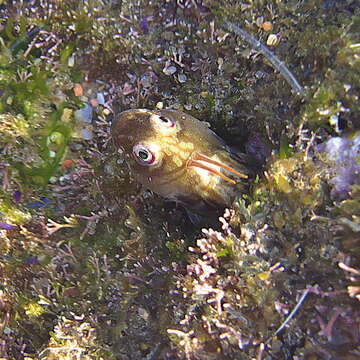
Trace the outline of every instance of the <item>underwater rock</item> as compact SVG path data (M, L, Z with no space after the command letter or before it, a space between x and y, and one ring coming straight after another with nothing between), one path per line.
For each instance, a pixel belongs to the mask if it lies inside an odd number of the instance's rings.
M360 134L358 133L352 137L344 138L346 137L334 137L323 143L318 145L316 149L319 152L324 153L329 161L333 162L335 166L334 171L336 175L328 182L333 186L331 193L332 198L340 201L348 198L350 194L350 186L358 182L360 178Z
M271 149L264 141L261 137L259 133L251 133L245 145L246 154L247 154L257 161L258 165L261 166L265 164L267 158L269 158L271 154Z
M76 110L74 115L76 120L83 122L90 123L92 122L92 118L93 110L91 106L87 103L84 103L84 107L83 107L80 109Z

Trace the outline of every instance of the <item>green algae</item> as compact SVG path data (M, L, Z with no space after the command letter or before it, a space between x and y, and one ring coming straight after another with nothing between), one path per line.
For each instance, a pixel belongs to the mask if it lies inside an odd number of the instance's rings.
M2 92L2 101L1 128L4 144L8 144L6 153L12 154L4 158L11 164L12 168L17 170L22 181L34 183L40 185L46 185L51 177L55 174L67 149L72 132L72 123L62 121L63 110L68 106L73 106L66 103L58 105L56 110L51 109L53 85L51 81L51 74L44 65L41 69L40 58L29 53L25 59L24 50L15 49L27 39L27 46L30 40L24 34L26 23L23 17L20 21L20 27L15 36L15 22L10 18L6 23L2 35L2 47L1 52L3 74L0 83L0 88ZM34 160L26 159L20 155L18 159L11 153L24 144L28 145L26 151L33 154Z
M271 1L205 1L196 7L185 2L145 2L140 0L127 2L83 1L47 2L47 7L30 9L20 4L1 4L0 104L1 194L0 213L2 222L16 226L10 230L1 229L0 357L12 359L116 359L146 359L357 358L357 340L348 328L358 326L359 262L359 185L353 185L349 199L335 202L330 195L334 164L316 153L315 146L339 132L345 135L358 127L359 63L357 41L359 14L354 1L275 2ZM106 91L115 112L132 107L155 107L159 102L168 107L180 108L209 123L228 142L242 150L249 133L257 132L272 145L273 154L248 194L242 194L220 221L208 225L219 229L204 231L189 223L184 212L154 195L141 191L129 172L122 154L117 154L108 140L111 115L99 104L92 125L94 136L90 142L81 138L72 113L95 96L97 91ZM306 88L305 100L292 94L287 83L260 54L222 27L222 21L233 21L265 43L269 34L260 25L260 17L271 22L280 41L274 50ZM274 335L307 287L311 293L288 328ZM26 207L44 195L51 203L37 208ZM73 91L76 82L81 84L85 94L77 98ZM27 35L35 26L40 27L47 35ZM171 76L162 70L171 64L177 71ZM58 39L62 40L49 56L48 51ZM21 191L21 201L14 197L15 190ZM103 85L88 85L99 79ZM29 48L35 38L39 45Z

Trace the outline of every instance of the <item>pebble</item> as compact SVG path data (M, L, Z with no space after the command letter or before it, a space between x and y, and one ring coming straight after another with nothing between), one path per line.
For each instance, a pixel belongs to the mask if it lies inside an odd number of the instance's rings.
M74 87L73 90L76 97L83 96L84 92L83 94L83 86L82 88L81 84L77 83Z
M266 31L271 31L273 28L272 23L268 21L267 21L263 23L262 26L263 30Z
M141 83L145 88L149 88L152 86L152 82L153 83L151 74L147 73L146 73L141 76Z
M178 69L174 66L167 66L169 67L165 67L163 70L163 72L164 74L169 76L174 74L177 70Z
M71 120L71 116L73 112L73 110L68 108L65 108L63 111L63 113L61 119L63 122L67 123Z
M166 40L168 40L168 41L173 39L174 37L174 33L171 31L165 31L162 33L162 37Z
M187 78L185 74L182 73L178 75L178 81L181 83L185 83L187 80Z
M85 140L91 140L93 137L93 133L91 129L87 128L84 128L79 131L80 136Z
M159 102L156 104L156 108L161 110L162 109L164 108L164 103L163 102Z
M87 103L84 103L84 107L80 109L76 110L74 115L76 120L80 121L81 122L90 123L92 122L92 118L93 110L91 106Z
M97 98L97 100L100 105L104 105L105 104L105 100L104 96L102 92L98 92L97 95L96 100Z
M107 174L112 175L114 174L114 170L112 165L110 164L106 164L104 167L104 172Z

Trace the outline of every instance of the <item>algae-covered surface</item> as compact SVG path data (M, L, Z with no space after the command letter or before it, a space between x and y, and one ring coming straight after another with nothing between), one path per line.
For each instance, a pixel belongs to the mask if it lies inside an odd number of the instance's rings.
M0 359L360 359L360 225L359 138L360 10L356 0L164 1L54 1L0 1ZM208 123L227 143L241 151L268 154L267 161L248 194L239 194L232 207L219 219L203 226L191 223L183 209L142 188L135 182L122 153L115 149L110 136L110 123L116 114L129 108L160 107L183 110ZM229 21L265 43L283 62L304 88L304 95L298 95L265 56L223 25Z

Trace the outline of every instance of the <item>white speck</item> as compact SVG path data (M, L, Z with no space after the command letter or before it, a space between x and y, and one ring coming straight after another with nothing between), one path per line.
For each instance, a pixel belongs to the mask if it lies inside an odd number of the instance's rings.
M69 57L68 60L68 65L69 67L73 67L75 63L75 59L74 55L73 55Z
M156 108L161 110L162 109L164 108L164 103L163 102L159 102L156 104Z
M351 89L351 85L347 84L344 84L343 86L346 92L347 92Z
M330 114L330 110L328 109L319 109L317 110L320 115L325 116L329 115Z
M334 130L338 133L340 132L339 125L339 119L337 115L332 115L329 120L330 125L336 129Z

